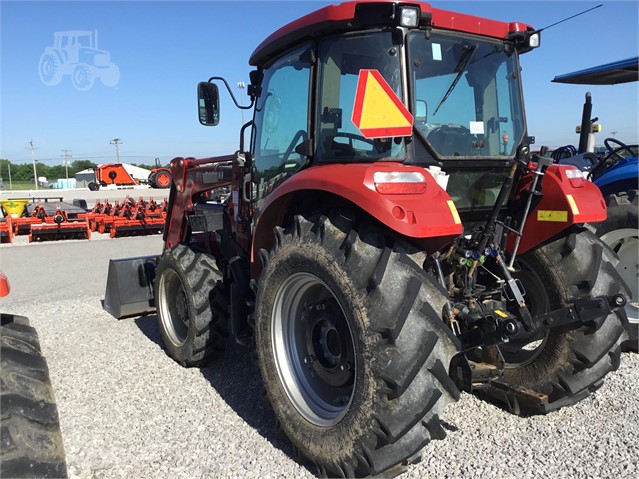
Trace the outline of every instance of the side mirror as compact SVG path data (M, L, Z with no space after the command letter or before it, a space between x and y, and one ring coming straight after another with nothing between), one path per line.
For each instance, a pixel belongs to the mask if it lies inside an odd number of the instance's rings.
M219 122L220 109L219 102L219 93L217 85L209 82L200 82L198 85L198 102L199 120L202 125L209 126L216 126Z

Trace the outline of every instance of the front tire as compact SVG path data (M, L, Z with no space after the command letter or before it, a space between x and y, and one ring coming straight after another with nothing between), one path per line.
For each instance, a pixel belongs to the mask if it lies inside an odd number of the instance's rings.
M550 330L544 334L528 337L529 341L521 340L514 344L498 346L505 365L502 378L494 382L490 388L479 392L480 397L499 404L516 414L526 415L544 413L577 403L600 387L605 376L618 368L620 359L620 346L627 322L624 309L609 314L599 327L585 326L569 331ZM525 299L532 315L537 315L567 306L572 298L606 295L628 294L613 266L615 260L609 252L589 230L584 229L544 245L519 257L519 272L514 274L522 283L526 293ZM486 349L494 362L499 359L494 347Z
M374 227L353 228L354 221L349 214L336 214L331 218L316 216L309 220L298 215L286 230L276 229L276 245L270 253L261 252L265 265L258 284L256 319L256 345L266 391L280 425L299 451L315 463L321 475L349 477L383 474L401 467L416 456L430 440L444 436L439 417L445 405L459 398L459 392L448 375L450 360L457 351L456 342L440 318L446 297L414 259L424 260L419 254L409 256L406 245L395 242Z
M205 253L197 252L185 245L181 244L164 253L157 267L154 285L159 329L168 354L177 362L186 367L204 365L221 354L224 349L224 341L227 334L228 309L222 284L222 276L218 270L214 259Z

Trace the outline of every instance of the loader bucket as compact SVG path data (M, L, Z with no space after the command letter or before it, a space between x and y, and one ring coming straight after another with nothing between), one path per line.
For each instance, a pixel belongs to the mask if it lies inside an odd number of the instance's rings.
M105 296L103 304L105 310L118 319L129 316L148 314L155 312L155 305L153 293L153 281L155 277L155 270L160 256L139 257L118 259L110 259Z

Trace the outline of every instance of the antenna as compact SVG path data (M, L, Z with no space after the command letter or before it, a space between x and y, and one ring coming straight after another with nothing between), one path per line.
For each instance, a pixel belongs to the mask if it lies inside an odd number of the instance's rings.
M603 4L600 4L596 6L566 18L547 26L540 29L534 31L533 34L541 32L551 27L555 26L564 22L571 19L584 14L591 11L603 6Z

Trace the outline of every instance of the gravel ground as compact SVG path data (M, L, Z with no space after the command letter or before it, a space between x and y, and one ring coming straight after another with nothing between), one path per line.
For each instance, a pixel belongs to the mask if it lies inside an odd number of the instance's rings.
M161 250L161 238L155 237L80 241L4 246L0 248L0 267L10 278L13 293L0 301L0 310L28 316L38 331L44 354L47 358L57 399L70 476L82 478L172 478L229 477L253 478L313 477L313 468L296 461L294 451L286 439L274 433L274 415L262 399L260 373L245 350L229 340L225 357L207 368L183 369L163 352L155 315L117 321L101 308L109 258L154 254ZM473 477L634 478L639 475L639 393L639 355L624 353L619 371L610 374L603 387L579 405L540 417L518 418L466 394L443 414L448 438L429 444L423 451L424 461L409 468L405 477Z

